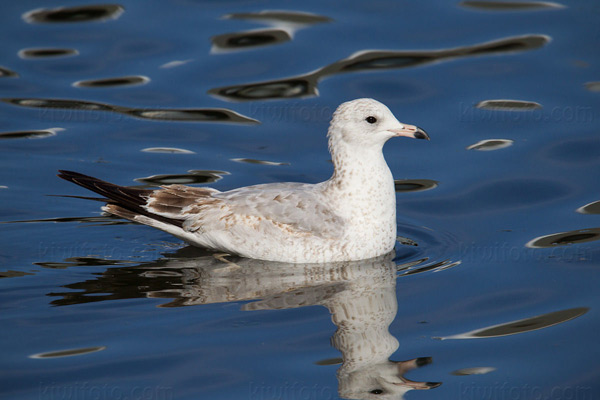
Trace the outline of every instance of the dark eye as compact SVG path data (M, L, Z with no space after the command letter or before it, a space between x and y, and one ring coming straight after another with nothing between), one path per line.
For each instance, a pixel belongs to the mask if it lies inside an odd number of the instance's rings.
M365 119L368 123L373 124L377 122L377 118L376 118L372 116L369 116Z
M378 395L383 393L383 390L379 389L373 389L375 390L371 390L370 393L373 394ZM372 118L371 116L370 118Z

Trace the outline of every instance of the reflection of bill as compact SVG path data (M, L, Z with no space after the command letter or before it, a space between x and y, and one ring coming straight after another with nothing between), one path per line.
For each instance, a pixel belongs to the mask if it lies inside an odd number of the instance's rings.
M171 307L255 300L242 304L242 310L275 310L320 305L329 309L337 329L331 341L342 354L342 364L337 373L339 395L350 399L379 398L402 398L405 392L416 389L428 389L436 387L441 383L411 381L404 377L405 372L431 363L431 358L424 357L398 362L388 360L400 345L387 329L397 314L396 281L398 270L405 267L393 262L394 254L390 253L377 258L363 261L322 264L292 264L271 262L211 254L198 257L169 259L135 267L110 268L95 280L67 285L69 289L83 290L83 292L52 293L64 297L54 301L54 305L66 305L106 299L141 297L174 299L162 307ZM92 294L96 292L106 294L104 298Z

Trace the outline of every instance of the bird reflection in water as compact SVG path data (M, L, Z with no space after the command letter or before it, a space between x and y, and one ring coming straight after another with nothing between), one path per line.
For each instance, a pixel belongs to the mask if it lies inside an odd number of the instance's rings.
M333 346L342 353L342 363L337 372L339 396L349 399L402 398L407 391L435 388L442 383L411 381L403 376L408 371L431 363L431 357L422 357L400 362L388 359L400 347L397 339L387 330L397 314L396 281L398 270L404 267L394 263L394 252L369 260L323 264L292 264L262 261L208 253L197 256L199 250L183 248L176 258L163 259L152 263L129 267L110 268L93 280L71 284L65 287L80 292L51 293L50 296L61 296L52 302L53 305L67 305L98 301L142 297L171 299L163 307L175 307L227 302L250 301L241 305L242 310L275 310L320 305L328 309L337 328L332 340ZM185 257L185 251L195 252L195 257Z

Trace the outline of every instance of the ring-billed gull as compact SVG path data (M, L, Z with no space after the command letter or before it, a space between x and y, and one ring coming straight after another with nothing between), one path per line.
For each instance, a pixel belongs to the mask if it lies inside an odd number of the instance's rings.
M366 259L385 254L393 249L396 241L396 204L393 178L382 153L383 144L390 138L402 136L420 139L429 139L428 135L419 127L400 123L386 106L374 99L358 99L341 104L333 115L328 132L329 147L335 171L329 180L317 184L295 183L273 183L244 187L224 192L215 189L191 187L177 184L164 186L155 190L123 187L75 172L61 171L58 176L105 196L107 204L102 209L106 212L133 221L163 230L191 244L256 259L298 263L316 263Z

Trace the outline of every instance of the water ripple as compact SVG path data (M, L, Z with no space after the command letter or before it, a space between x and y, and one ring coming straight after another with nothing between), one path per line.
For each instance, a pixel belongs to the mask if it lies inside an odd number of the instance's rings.
M40 266L44 268L53 269L66 269L71 267L92 266L115 266L113 265L121 266L125 264L133 263L133 261L120 260L112 259L108 259L93 257L85 256L87 257L73 257L67 258L62 262L37 262L33 264Z
M532 317L500 324L460 334L439 338L440 339L468 339L487 338L505 336L523 333L541 329L549 327L572 320L581 316L589 311L589 307L578 307L574 308L556 311Z
M258 29L239 32L228 33L215 36L211 38L213 46L210 53L218 53L228 51L242 50L252 48L283 43L291 40L297 30L316 24L329 22L333 20L327 17L309 13L293 11L262 11L255 13L234 13L223 16L223 19L229 19L248 20L269 25L271 28Z
M278 166L290 165L290 163L284 162L278 162L262 160L246 158L234 158L230 160L233 161L242 163L257 164L265 165Z
M181 154L194 154L196 153L190 150L178 148L164 147L153 147L151 148L145 148L141 150L142 152L157 153L162 153Z
M104 346L94 346L96 347L91 347L71 349L55 351L40 353L29 356L31 358L37 359L54 358L58 358L74 356L92 353L101 351L107 348Z
M93 5L69 7L60 7L52 9L40 8L24 13L22 19L29 23L68 23L79 22L102 21L118 18L124 11L123 6L115 4L106 4L102 5Z
M148 83L151 79L145 76L137 76L128 76L108 78L101 79L83 80L73 83L73 87L85 87L94 88L126 86L141 85Z
M211 49L211 53L217 53L226 51L239 50L283 43L291 40L293 38L284 30L273 28L269 29L261 29L241 32L237 32L218 35L211 38L213 46Z
M0 65L0 77L18 77L19 75L15 72L5 67L1 67Z
M60 128L51 128L39 130L14 131L6 132L0 132L0 139L19 139L23 138L32 139L37 139L44 138L52 136L56 136L57 132L64 131L64 128Z
M399 265L398 264L398 268L399 276L405 276L412 275L425 272L437 272L441 271L460 265L463 261L454 261L447 259L441 261L429 262L429 258L424 258L419 260Z
M256 83L229 86L210 89L208 93L217 97L232 101L248 101L268 99L296 98L318 95L317 83L325 77L348 72L354 72L396 69L419 66L450 59L484 55L509 53L536 49L542 47L550 41L550 37L543 35L524 35L526 36L511 37L469 46L439 50L425 51L388 51L368 50L360 51L346 58L307 74L287 78Z
M492 372L496 370L496 368L492 367L471 367L469 368L462 368L451 372L452 375L459 376L479 375L486 374Z
M509 1L485 1L474 0L470 1L463 1L459 3L459 5L467 8L495 11L522 11L565 8L565 6L561 4L553 2L533 1L521 1L517 2Z
M533 248L550 248L558 246L567 245L600 240L600 228L590 228L588 229L583 229L557 233L538 237L530 241L526 245L526 247Z
M118 113L144 119L172 121L203 122L221 122L251 124L259 123L259 121L243 115L231 110L223 108L181 109L149 109L135 108L88 101L67 99L14 98L2 98L1 101L18 106L25 107L55 109L86 111L102 111Z
M521 178L522 179L498 180L492 180L476 186L469 190L459 193L428 200L419 199L418 201L404 201L402 205L417 213L424 213L441 217L448 217L478 213L497 212L502 210L526 208L560 199L570 193L570 187L545 179ZM479 199L474 203L472 199Z
M0 271L0 279L6 278L23 277L21 276L35 275L32 273L24 272L22 271L7 270L5 271Z
M490 110L513 111L528 111L542 108L542 105L536 102L530 101L518 100L502 99L500 100L487 100L479 102L476 106L477 108Z
M155 186L174 184L200 184L216 182L221 179L225 175L229 175L229 173L224 171L198 170L191 170L184 174L166 174L154 175L142 178L135 178L136 181Z
M78 55L79 53L76 49L60 48L26 48L28 49L23 49L18 52L18 56L23 59L46 58L65 57Z
M435 188L438 186L438 182L434 180L424 179L408 179L404 180L394 180L395 188L395 192L414 192L430 190Z
M581 207L576 210L578 213L587 214L600 214L600 201L596 201L585 205Z
M246 13L233 13L223 16L223 19L253 20L271 25L288 24L293 24L296 26L308 26L320 23L325 23L333 21L333 19L328 17L306 12L294 11L283 11L263 10L265 11Z
M513 141L508 139L488 139L486 140L482 140L465 148L468 150L491 151L501 149L511 146L513 143Z

